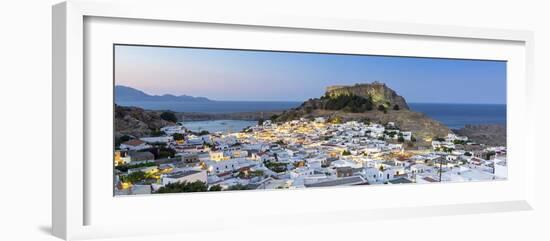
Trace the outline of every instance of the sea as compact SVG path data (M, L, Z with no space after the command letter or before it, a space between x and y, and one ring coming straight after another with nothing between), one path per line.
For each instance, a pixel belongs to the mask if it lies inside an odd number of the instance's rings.
M506 104L465 104L433 103L409 103L410 110L423 113L432 118L442 123L451 129L459 129L468 124L506 124ZM137 106L145 109L158 110L170 110L178 112L228 113L235 112L278 111L298 107L302 102L232 101L190 102L170 102L148 101L128 101L116 103L123 106ZM209 121L195 121L187 122L183 125L194 131L206 130L212 132L220 131L224 132L229 130L238 131L255 124L255 121L228 120L213 120Z
M423 103L409 103L409 108L414 111L423 113L435 120L439 121L451 129L458 129L463 128L466 124L471 124L475 125L480 124L506 124L506 104L455 104Z
M257 125L257 121L235 120L207 120L205 121L191 121L183 122L182 125L188 129L195 132L199 132L205 130L211 133L216 132L228 133L229 132L237 132L247 128L248 127Z
M134 106L152 110L169 110L177 112L191 112L214 113L250 112L265 111L277 111L291 109L299 106L303 102L262 101L213 101L197 102L175 101L117 101L117 104L123 106Z

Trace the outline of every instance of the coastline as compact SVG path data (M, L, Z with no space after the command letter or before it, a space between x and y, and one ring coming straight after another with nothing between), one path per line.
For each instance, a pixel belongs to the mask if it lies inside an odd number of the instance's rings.
M301 106L293 107L285 105L292 102L266 102L258 101L247 102L252 106L240 106L233 108L229 108L226 106L220 106L212 103L225 103L222 101L215 101L203 107L204 103L197 103L183 102L176 104L168 101L165 105L161 104L152 108L147 105L131 105L116 103L121 106L135 106L144 109L154 111L173 111L178 117L178 119L191 121L228 119L237 120L251 120L268 119L273 115L279 115L286 111L291 111ZM422 113L431 118L441 122L451 129L461 129L467 125L488 124L506 124L506 104L485 104L463 103L427 103L413 102L408 104L411 111ZM271 103L271 106L261 106L266 103ZM278 106L274 103L283 103L282 105Z
M270 111L248 112L243 112L221 113L217 113L195 112L174 112L179 121L197 121L220 120L236 120L257 121L261 119L268 119L274 115L279 115L285 111L281 110L279 111Z
M312 116L329 116L336 115L344 117L351 120L363 117L376 121L393 121L404 118L396 118L407 116L412 119L413 113L417 113L434 123L440 123L440 126L456 134L467 136L477 143L488 145L506 146L506 124L498 123L484 123L483 120L477 120L477 123L464 122L459 129L457 126L450 126L446 122L422 112L413 109L412 111L392 111L385 114L376 112L356 113L328 112L319 112L315 111ZM245 121L257 121L261 119L268 120L274 115L278 116L286 112L295 110L294 108L289 110L239 112L221 113L193 112L173 112L179 121L194 121L236 120ZM405 121L401 120L403 127L408 128L414 131L419 131L415 121ZM144 111L151 112L162 112L162 110L152 110L144 109ZM448 104L433 104L440 106L444 106ZM415 106L419 103L411 103L411 106ZM440 131L431 134L440 135ZM450 104L453 105L463 105L461 104ZM409 115L404 112L411 112ZM415 120L419 121L418 116ZM467 116L471 119L473 117Z

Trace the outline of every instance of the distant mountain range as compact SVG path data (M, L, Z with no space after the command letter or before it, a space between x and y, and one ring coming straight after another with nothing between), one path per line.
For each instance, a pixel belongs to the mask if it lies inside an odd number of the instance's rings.
M169 94L159 95L150 95L142 91L128 86L116 85L115 88L115 102L120 101L175 101L198 102L208 102L212 100L204 97L196 97L185 95L180 95L178 96Z

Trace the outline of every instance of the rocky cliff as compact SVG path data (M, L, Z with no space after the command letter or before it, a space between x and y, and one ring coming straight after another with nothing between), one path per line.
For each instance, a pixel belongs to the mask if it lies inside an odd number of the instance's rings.
M176 123L168 121L162 119L161 117L162 111L154 111L144 110L140 108L136 107L124 107L116 105L115 108L115 119L114 123L115 127L115 138L118 138L124 135L130 135L136 137L150 136L154 132L163 127L167 125L172 125Z
M395 91L388 87L383 83L381 83L376 81L372 83L356 84L352 86L330 86L326 88L325 96L333 98L344 95L348 96L353 95L370 99L374 106L384 105L387 108L393 108L394 105L396 105L401 109L409 109L409 108L404 98L396 93Z

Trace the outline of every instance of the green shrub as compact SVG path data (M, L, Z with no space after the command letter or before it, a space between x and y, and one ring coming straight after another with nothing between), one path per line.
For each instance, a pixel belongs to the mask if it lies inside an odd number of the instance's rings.
M208 187L205 182L200 181L197 181L193 182L182 182L170 183L158 189L156 193L172 193L191 192L203 192L208 191Z
M214 185L209 188L209 191L222 191L222 187L218 184Z
M124 177L124 181L128 181L132 183L136 183L138 182L146 179L146 173L139 171L135 172L133 172Z
M184 140L184 138L185 138L183 134L180 133L176 133L172 135L174 140Z
M175 122L173 123L177 122L177 118L173 112L163 112L162 114L161 112L160 118L166 121Z
M325 100L324 108L330 110L343 110L348 112L357 113L368 111L372 110L372 103L371 99L367 97L367 98L355 95L341 95L334 97L325 97L321 99Z

